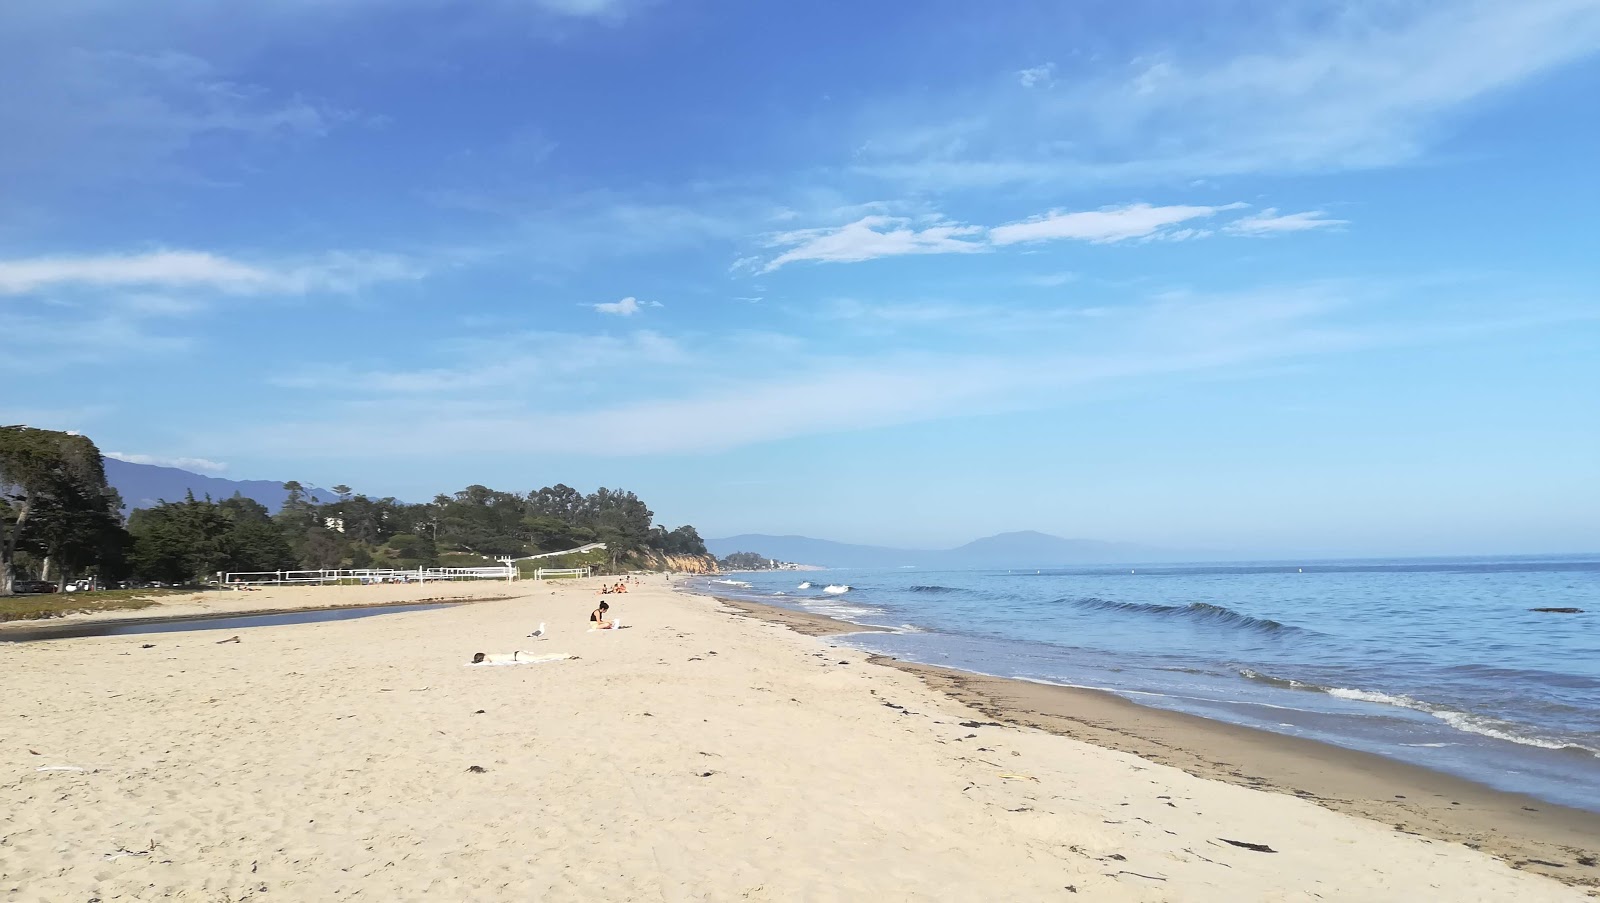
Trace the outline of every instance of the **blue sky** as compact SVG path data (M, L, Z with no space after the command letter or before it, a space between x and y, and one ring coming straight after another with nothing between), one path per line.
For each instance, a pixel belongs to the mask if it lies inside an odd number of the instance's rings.
M1600 2L1255 2L761 3L604 0L280 0L274 3L65 1L0 9L0 374L8 383L0 421L85 431L118 457L420 499L473 482L524 490L555 482L635 488L667 523L694 522L708 536L758 530L933 547L1007 529L1261 554L1495 553L1600 549L1600 116Z

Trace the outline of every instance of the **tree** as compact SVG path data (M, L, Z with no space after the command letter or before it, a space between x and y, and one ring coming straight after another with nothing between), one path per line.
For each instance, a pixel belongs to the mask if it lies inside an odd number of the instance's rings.
M33 542L48 555L54 550L79 563L92 556L100 541L115 525L118 500L106 483L102 457L93 443L85 437L69 433L18 426L0 427L0 595L10 595L14 584L16 554L20 546Z
M352 489L346 485L340 484L332 487L332 491L336 494L341 502L347 501L352 493Z

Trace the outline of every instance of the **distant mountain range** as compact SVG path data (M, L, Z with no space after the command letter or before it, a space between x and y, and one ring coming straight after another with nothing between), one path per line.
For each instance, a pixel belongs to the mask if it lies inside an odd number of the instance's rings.
M705 540L709 551L720 559L736 552L750 552L781 561L840 568L914 567L939 568L1040 568L1053 566L1209 559L1217 555L1164 549L1133 544L1058 537L1035 531L1000 533L949 550L919 550L843 543L792 535L749 534ZM234 480L197 474L176 468L127 462L107 457L104 462L108 482L118 491L129 510L154 506L162 501L181 501L190 491L198 498L224 499L238 493L277 512L287 495L282 482L263 480ZM306 494L324 502L336 497L328 490L307 486Z
M1123 543L1063 538L1035 531L1019 531L985 537L949 550L917 550L842 543L799 536L749 534L705 540L709 550L720 558L739 551L754 552L777 560L839 568L911 567L944 568L1038 568L1069 565L1188 560L1217 556Z
M124 462L107 456L104 461L108 483L120 494L128 510L156 506L160 501L179 502L191 491L197 499L208 495L214 500L221 500L237 493L261 503L274 513L281 507L287 494L281 481L251 480L240 481L202 475L171 467ZM335 499L333 492L308 486L306 493L326 502Z

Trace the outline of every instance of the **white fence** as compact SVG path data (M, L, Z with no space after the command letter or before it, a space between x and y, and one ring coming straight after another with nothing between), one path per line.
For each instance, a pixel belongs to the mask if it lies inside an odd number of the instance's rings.
M408 583L447 580L476 580L485 579L516 580L519 576L517 568L510 566L490 566L465 568L357 569L292 570L268 572L229 572L219 575L224 586L287 585L344 585L386 583Z
M591 568L587 567L580 568L539 568L535 570L534 580L554 579L583 578L591 576Z

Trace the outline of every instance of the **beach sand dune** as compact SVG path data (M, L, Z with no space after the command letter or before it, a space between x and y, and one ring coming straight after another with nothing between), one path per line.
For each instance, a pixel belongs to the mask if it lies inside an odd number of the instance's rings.
M1201 779L1167 766L1040 731L997 726L907 673L868 664L865 655L758 620L732 617L714 600L673 594L657 579L612 603L629 630L588 632L594 585L514 584L510 600L333 623L247 629L238 643L216 644L234 631L71 639L1 646L0 896L13 900L506 900L519 899L792 900L1581 900L1585 893L1455 844L1431 841L1292 798ZM510 667L464 668L474 651L568 652L574 659ZM525 638L543 620L549 639Z

